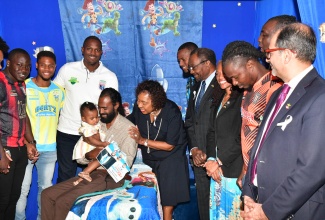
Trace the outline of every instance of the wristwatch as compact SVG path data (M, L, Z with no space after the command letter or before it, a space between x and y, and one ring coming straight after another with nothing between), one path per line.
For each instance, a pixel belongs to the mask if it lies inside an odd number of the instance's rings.
M144 147L145 145L147 148L148 144L148 139L146 139L144 143Z
M30 144L35 144L35 146L37 142L35 141L37 140L33 140L28 142Z

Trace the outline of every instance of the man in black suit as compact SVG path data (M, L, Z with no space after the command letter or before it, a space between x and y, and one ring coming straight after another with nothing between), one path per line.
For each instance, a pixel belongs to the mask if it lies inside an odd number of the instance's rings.
M318 73L312 64L316 56L316 37L312 28L304 24L296 23L288 25L274 35L270 42L269 48L265 50L267 59L272 68L272 73L284 81L284 85L274 92L266 108L262 123L251 152L251 156L243 189L244 201L244 211L240 214L246 219L277 219L314 220L325 219L325 174L324 170L325 164L325 153L324 149L325 137L325 129L324 125L325 115L323 108L325 104L325 81Z
M209 219L209 198L210 178L207 176L205 168L202 167L206 161L206 137L209 124L209 119L213 98L218 94L223 95L222 91L215 78L216 64L216 58L215 54L212 50L205 48L198 48L191 52L189 63L189 70L197 82L191 89L190 97L186 115L185 124L188 136L188 141L190 153L192 156L194 167L194 172L197 191L197 196L200 218L202 220Z

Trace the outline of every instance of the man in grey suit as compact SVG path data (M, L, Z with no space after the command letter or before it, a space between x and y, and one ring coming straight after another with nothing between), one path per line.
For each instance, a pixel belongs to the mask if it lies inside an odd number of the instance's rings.
M290 219L301 220L324 219L325 215L325 137L325 112L323 108L325 104L325 81L318 73L312 64L316 56L316 36L311 27L300 23L295 23L286 26L272 37L269 48L265 50L267 59L272 68L272 73L284 81L284 85L274 92L266 108L265 114L254 145L251 152L251 157L243 189L244 201L244 210L240 214L246 219Z
M191 52L189 63L189 68L190 72L194 77L197 82L191 89L190 97L185 120L185 126L188 136L188 142L190 153L192 156L194 167L194 171L197 193L197 197L200 219L203 220L209 219L209 198L210 178L207 176L206 171L202 166L206 161L206 137L209 123L209 119L211 108L211 104L213 100L218 94L223 95L222 91L215 78L216 64L216 58L215 54L212 50L205 48L198 48Z

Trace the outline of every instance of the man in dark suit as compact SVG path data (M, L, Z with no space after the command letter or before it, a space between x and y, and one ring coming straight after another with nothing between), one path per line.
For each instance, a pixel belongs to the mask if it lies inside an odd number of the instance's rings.
M324 125L325 115L323 108L325 104L325 81L318 73L312 64L316 55L316 37L311 27L300 23L294 23L286 26L272 37L269 48L265 50L267 59L272 68L272 73L282 79L286 83L273 94L266 108L265 114L254 145L251 152L251 157L243 189L244 201L244 211L240 214L246 219L296 219L301 220L324 219L325 215L325 153L324 149L325 137L325 129ZM278 111L276 106L280 106Z
M202 167L206 161L206 137L209 124L209 118L211 110L211 104L216 94L223 94L215 78L216 64L216 58L215 54L212 50L205 48L198 48L191 52L189 63L189 68L190 72L194 77L197 82L192 88L191 91L186 115L185 124L188 136L188 142L190 153L192 156L194 167L194 172L197 192L197 196L200 218L202 220L209 219L209 198L210 178L207 176L205 168Z

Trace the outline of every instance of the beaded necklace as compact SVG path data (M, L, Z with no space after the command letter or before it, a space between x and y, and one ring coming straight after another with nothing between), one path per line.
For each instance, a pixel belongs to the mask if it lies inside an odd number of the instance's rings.
M160 123L157 134L156 135L153 141L157 141L156 140L159 134L161 127L162 123L162 119L161 117ZM147 128L148 136L147 140L149 140L150 133L149 126L149 122L147 119ZM147 153L149 154L150 153L150 149L148 145L147 147Z

